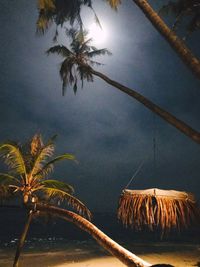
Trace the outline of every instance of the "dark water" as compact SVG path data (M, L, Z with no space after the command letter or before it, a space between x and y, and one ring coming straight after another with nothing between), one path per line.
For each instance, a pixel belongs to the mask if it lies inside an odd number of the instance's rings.
M105 233L115 240L128 243L133 242L139 243L172 242L179 243L200 244L200 229L195 228L179 233L175 231L161 240L161 236L159 231L155 232L146 231L140 232L135 232L129 229L125 229L117 219L116 213L94 213L92 222ZM87 241L91 239L90 235L84 232L72 224L52 217L42 217L39 219L35 219L31 224L27 238L28 242L42 244L43 241L48 243L53 246L58 242L62 246L62 242L66 243L66 240L71 241ZM23 209L15 208L0 208L0 247L4 246L5 243L8 246L14 246L22 231L26 218L26 213Z

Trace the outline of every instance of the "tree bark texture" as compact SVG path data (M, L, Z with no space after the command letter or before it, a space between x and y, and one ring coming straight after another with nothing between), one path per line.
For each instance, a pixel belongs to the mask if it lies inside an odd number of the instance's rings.
M19 259L22 249L24 245L25 240L27 235L28 230L33 217L33 215L32 211L30 211L28 217L27 221L26 222L22 233L20 238L18 242L17 248L14 261L13 266L14 267L18 267L19 265Z

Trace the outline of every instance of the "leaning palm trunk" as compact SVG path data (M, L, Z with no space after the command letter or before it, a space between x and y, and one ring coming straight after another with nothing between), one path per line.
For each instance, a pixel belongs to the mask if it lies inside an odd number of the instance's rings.
M138 101L144 105L153 112L175 127L180 131L189 137L194 141L198 143L200 143L200 133L198 132L182 121L178 119L174 116L149 100L142 95L135 91L127 87L122 85L116 81L112 80L105 75L99 72L98 72L91 68L91 73L97 76L102 79L109 84L123 92L134 98Z
M26 238L29 227L33 217L32 209L29 213L28 218L28 219L25 225L21 236L19 240L16 252L14 261L13 266L14 267L18 267L19 265L19 258Z
M46 212L59 217L70 222L71 222L83 230L87 232L105 249L110 253L117 258L123 263L128 266L133 267L145 267L150 266L152 265L143 260L124 248L110 238L90 222L81 216L73 212L67 210L52 206L40 204L37 204L37 210L42 212Z
M200 79L200 63L199 59L196 58L185 44L175 33L175 32L170 29L160 17L152 8L149 4L147 0L133 0L135 3L143 12L153 25L161 34L175 51L180 57L182 60L196 76Z

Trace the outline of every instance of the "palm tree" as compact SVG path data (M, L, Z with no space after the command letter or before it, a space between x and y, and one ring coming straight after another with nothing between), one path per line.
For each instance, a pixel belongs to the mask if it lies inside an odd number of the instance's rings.
M85 5L94 11L92 5L92 0L76 0L72 1L68 0L39 0L38 3L39 16L37 22L37 28L38 32L44 33L47 28L54 22L58 25L62 26L65 22L69 21L71 25L77 20L82 29L82 20L80 14L81 8ZM154 10L148 2L147 0L132 0L141 10L153 25L169 44L193 73L200 79L200 62L199 60L186 45L184 41L177 36L173 29L171 30L158 14ZM118 5L123 1L120 0L106 0L113 9L117 9ZM195 16L193 21L192 26L199 24L199 17ZM54 40L56 40L58 33L56 29ZM98 22L98 18L94 12L96 21ZM195 12L199 6L196 5L195 4ZM196 0L186 0L190 2Z
M49 140L46 144L43 144L41 135L37 134L28 142L21 145L14 142L7 142L0 145L0 155L4 160L8 167L9 171L8 173L0 173L0 191L4 192L1 197L8 195L15 195L21 198L23 204L26 206L30 203L55 203L62 200L65 201L73 207L77 211L90 219L91 217L91 213L83 203L74 196L72 195L74 191L73 187L67 183L56 180L45 178L52 172L54 163L63 160L75 160L74 156L70 154L66 154L60 155L52 159L51 158L54 152L54 137ZM13 266L18 266L19 257L32 219L35 216L34 209L29 209L27 221L20 239L18 245Z
M44 145L40 135L36 134L29 142L23 145L13 142L7 142L0 145L0 154L9 168L9 173L0 173L0 192L4 192L0 197L2 197L7 194L12 195L21 196L22 201L28 210L28 218L26 223L18 245L14 261L13 267L17 267L19 263L19 258L31 221L35 217L45 213L51 214L73 223L83 230L87 232L100 243L99 244L125 264L128 266L139 267L145 267L152 265L144 261L121 246L106 235L93 224L89 221L76 213L55 206L56 201L65 200L81 214L90 219L91 217L91 213L83 203L75 197L71 195L73 192L73 188L68 184L50 179L46 179L47 175L51 173L53 166L53 164L61 160L75 160L74 156L70 154L64 154L56 157L48 161L47 160L52 157L54 150L54 138L52 138ZM55 204L52 207L51 203Z
M81 216L71 211L52 206L40 204L38 204L37 209L42 212L46 212L51 213L65 220L74 224L78 227L91 235L101 246L127 266L132 267L173 267L172 265L166 264L160 264L152 265L149 263L143 260L123 247L121 246L110 238L99 229L93 224L89 221ZM30 204L30 207L33 208L33 204Z
M111 79L105 75L93 69L92 66L96 65L100 65L100 63L92 59L95 57L100 55L111 54L107 49L98 49L95 47L90 45L91 39L86 39L87 33L85 32L79 32L73 29L67 30L67 34L71 39L72 41L69 48L65 46L59 45L54 46L47 50L47 54L55 53L64 57L63 61L60 68L60 75L63 82L63 93L64 95L65 89L68 85L72 85L75 93L77 89L77 82L79 78L83 85L84 78L88 81L93 81L93 75L94 75L102 79L109 84L113 86L117 89L132 97L144 105L153 112L175 127L180 131L189 137L195 142L200 143L200 133L195 130L182 121L152 102L148 99L142 95L135 91Z

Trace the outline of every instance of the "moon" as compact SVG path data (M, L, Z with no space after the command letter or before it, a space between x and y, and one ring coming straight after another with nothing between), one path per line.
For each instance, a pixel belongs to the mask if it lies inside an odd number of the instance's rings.
M99 45L104 44L107 38L107 30L106 32L105 27L102 27L102 28L98 25L94 23L93 23L89 26L88 33L88 37L92 39L92 41L94 44Z

